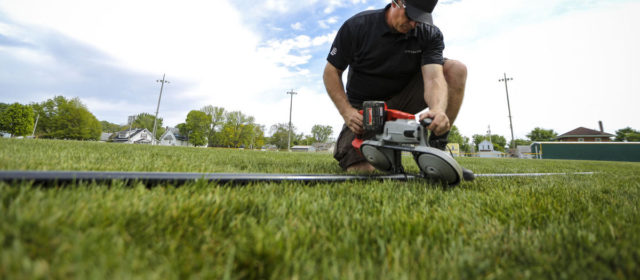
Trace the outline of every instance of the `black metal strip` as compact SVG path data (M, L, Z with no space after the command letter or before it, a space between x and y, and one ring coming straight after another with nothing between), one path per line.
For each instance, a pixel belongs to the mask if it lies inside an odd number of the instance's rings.
M179 185L200 180L221 184L240 185L251 183L266 182L284 182L321 183L376 180L380 181L385 180L395 180L404 181L417 179L422 177L414 175L395 174L391 175L341 175L319 174L265 174L243 173L184 173L162 172L104 172L82 171L0 171L0 181L9 182L29 181L39 185L62 184L66 184L80 182L92 182L101 183L110 182L114 180L120 180L128 182L141 182L146 185L169 184L174 184Z
M253 183L276 182L298 182L308 184L375 180L379 181L388 180L405 181L423 179L422 176L410 174L372 175L343 175L321 174L271 174L249 173L185 173L163 172L110 172L88 171L0 171L0 181L9 183L14 182L32 182L38 185L62 185L81 182L109 183L114 180L120 180L129 183L140 182L148 186L163 184L181 185L190 182L195 182L199 180L221 184L238 185ZM475 177L528 177L574 175L593 175L595 172L574 172L572 173L515 173L493 174L475 174Z

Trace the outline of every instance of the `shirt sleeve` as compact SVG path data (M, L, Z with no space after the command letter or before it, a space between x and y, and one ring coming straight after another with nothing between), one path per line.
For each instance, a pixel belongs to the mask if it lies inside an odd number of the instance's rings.
M354 39L351 25L349 21L346 21L339 30L334 40L327 58L327 61L331 63L336 68L341 70L345 70L352 61L353 56L352 47L354 43Z
M439 28L429 25L423 29L423 33L420 35L423 35L422 48L422 56L421 65L434 64L438 64L443 65L444 63L443 51L445 47L443 35Z

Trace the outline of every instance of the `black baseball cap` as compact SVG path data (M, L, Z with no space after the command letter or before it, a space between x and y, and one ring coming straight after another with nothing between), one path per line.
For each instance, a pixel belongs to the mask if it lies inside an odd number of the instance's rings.
M406 10L407 14L411 20L422 23L433 24L432 13L438 1L436 0L404 0L406 6Z

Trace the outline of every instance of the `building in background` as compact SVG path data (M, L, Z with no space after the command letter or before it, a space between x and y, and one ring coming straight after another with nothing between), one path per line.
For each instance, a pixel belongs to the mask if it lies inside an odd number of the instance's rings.
M506 155L504 153L497 151L495 151L492 143L488 140L485 140L478 144L478 149L477 156L483 158L498 158L503 157Z
M563 142L611 142L611 137L615 137L615 135L608 133L604 132L602 122L599 122L600 131L586 128L584 127L579 127L573 130L563 134L557 137L556 140Z
M170 146L189 146L188 139L186 136L184 136L179 133L179 129L175 128L167 127L164 133L160 138L160 140L159 145Z
M316 148L312 146L308 146L299 145L291 147L291 151L298 152L316 152Z
M134 128L136 129L121 131L116 133L116 135L113 139L113 143L119 143L140 144L151 144L153 136L151 132L145 128L146 129Z
M460 144L458 143L448 143L447 145L447 149L446 151L451 153L453 157L460 157L462 154L460 150Z
M536 154L536 158L545 159L591 160L640 162L640 142L585 142L534 142L531 146L532 153Z

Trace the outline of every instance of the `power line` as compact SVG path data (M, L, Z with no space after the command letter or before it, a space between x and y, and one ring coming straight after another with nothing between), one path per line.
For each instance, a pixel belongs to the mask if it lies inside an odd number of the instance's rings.
M288 149L290 152L291 148L291 139L292 123L291 118L292 120L292 103L293 95L294 95L298 94L293 89L286 93L290 95L291 95L290 108L289 126L288 143Z
M504 74L504 78L503 79L499 79L499 82L504 82L505 84L505 88L506 92L508 109L509 115L510 126L511 132L511 140L510 149L514 149L514 142L515 144L513 129L512 121L512 117L511 113L509 97L508 88L508 81L510 81L514 79L510 77L508 79L505 72Z
M156 130L157 120L159 109L162 93L164 84L167 83L167 84L171 82L165 80L165 74L163 74L163 76L162 80L156 80L156 82L160 82L161 83L161 87L156 111L154 120L153 133L152 145L154 145L156 142Z

